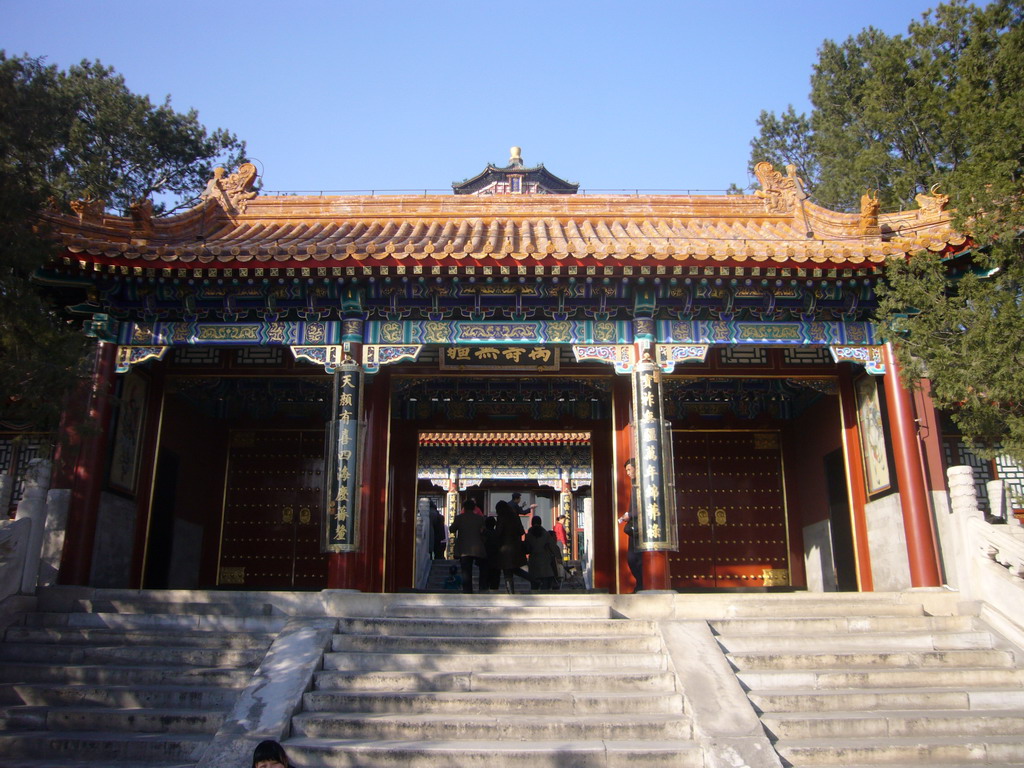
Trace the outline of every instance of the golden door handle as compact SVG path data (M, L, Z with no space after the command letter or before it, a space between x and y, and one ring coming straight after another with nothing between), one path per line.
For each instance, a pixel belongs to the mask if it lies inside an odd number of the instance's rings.
M700 507L697 511L697 521L699 526L706 526L710 525L709 512L707 508Z
M725 525L727 519L726 512L725 508L719 508L715 509L715 525Z
M291 524L294 520L294 509L290 506L285 506L282 511L282 522L285 524Z

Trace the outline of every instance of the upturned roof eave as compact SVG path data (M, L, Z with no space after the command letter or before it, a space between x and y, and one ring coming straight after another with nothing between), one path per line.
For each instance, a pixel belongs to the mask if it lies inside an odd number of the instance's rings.
M210 199L178 216L147 221L104 214L92 218L46 213L42 217L76 258L109 263L113 260L156 266L208 266L229 269L261 262L302 261L331 266L393 262L446 264L559 262L566 260L599 265L648 258L679 263L804 262L832 267L880 262L918 250L942 251L959 248L967 239L950 229L951 214L922 216L918 210L879 215L877 234L862 234L857 214L838 213L807 203L798 211L768 211L760 197L728 195L501 195L485 196L426 195L364 196L256 197L232 212Z

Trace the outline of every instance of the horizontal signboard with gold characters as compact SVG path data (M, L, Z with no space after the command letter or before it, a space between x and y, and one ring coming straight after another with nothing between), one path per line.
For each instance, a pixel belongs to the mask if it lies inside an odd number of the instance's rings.
M441 369L465 369L554 371L559 370L558 347L551 345L511 345L461 345L444 347L441 356Z

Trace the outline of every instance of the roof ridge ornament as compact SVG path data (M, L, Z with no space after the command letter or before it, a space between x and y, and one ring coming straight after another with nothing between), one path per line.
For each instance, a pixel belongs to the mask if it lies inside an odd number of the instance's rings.
M93 222L100 222L105 211L105 201L89 196L79 200L72 200L69 205L78 218L80 223Z
M878 190L874 190L874 194L872 197L872 190L868 190L865 194L861 196L860 203L861 208L860 212L859 233L863 236L869 236L876 237L881 234L879 223L880 202L878 196Z
M152 236L154 231L153 218L154 220L154 205L152 199L148 198L143 198L136 201L129 206L129 213L132 220L132 235L133 239L144 239Z
M769 213L787 214L793 212L798 202L805 200L808 196L804 188L803 181L796 174L796 166L792 164L786 166L786 176L775 170L773 164L763 160L755 165L754 172L763 189L754 193L765 201L765 210Z
M228 175L226 169L220 167L214 168L214 175L208 182L205 190L201 195L201 199L205 200L212 199L219 203L226 211L232 214L244 213L248 201L256 197L258 193L254 186L258 173L255 165L247 162L242 164L235 173Z
M937 218L943 215L950 199L948 195L937 192L941 184L934 184L929 190L929 194L920 193L914 197L925 219L926 218Z

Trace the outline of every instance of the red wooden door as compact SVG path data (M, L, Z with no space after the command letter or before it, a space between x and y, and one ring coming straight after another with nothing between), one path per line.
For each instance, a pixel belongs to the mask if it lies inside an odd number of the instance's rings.
M789 585L787 530L780 441L777 434L768 432L723 432L675 432L673 440L680 551L669 555L672 588L728 588Z
M219 586L249 589L323 589L327 583L327 556L320 551L324 432L320 430L246 430L233 432L230 439L218 579Z

